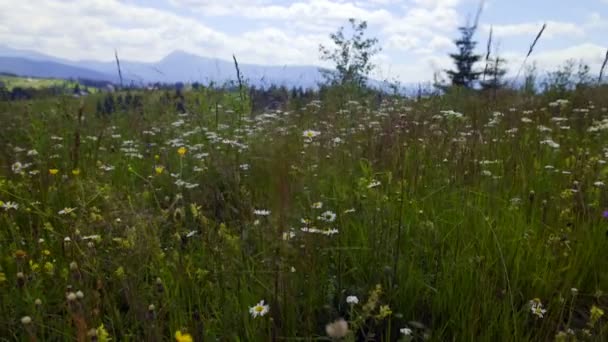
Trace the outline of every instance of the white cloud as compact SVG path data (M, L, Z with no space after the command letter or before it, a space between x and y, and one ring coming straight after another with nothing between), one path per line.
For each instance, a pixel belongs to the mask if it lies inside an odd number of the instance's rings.
M369 33L379 38L384 50L374 60L379 67L378 74L384 78L398 77L405 81L431 80L434 71L451 67L451 61L446 53L452 49L456 30L463 18L457 7L465 2L475 7L477 0L296 0L288 2L273 0L163 0L172 5L154 8L127 0L48 0L24 1L0 0L0 42L14 48L30 49L70 59L112 60L114 48L118 49L122 59L155 61L178 49L204 56L229 59L234 52L242 63L275 64L306 64L327 65L318 59L318 45L331 43L327 35L352 17L369 21ZM543 39L566 36L578 39L579 45L560 50L536 53L541 67L562 63L567 58L596 58L599 46L590 43L593 32L606 28L607 20L597 12L589 16L584 25L578 26L571 22L549 21ZM510 37L519 42L531 40L542 26L542 22L511 24L493 26L497 37ZM224 19L235 24L231 30L220 29L217 22ZM515 65L521 60L521 54L504 55ZM485 25L481 28L489 31L489 26Z
M538 33L544 23L540 21L538 22L523 23L517 24L493 25L493 32L494 36L500 38L518 36L524 35L533 38ZM548 38L561 37L565 35L580 37L585 35L585 30L580 26L573 23L556 21L546 21L547 27L543 33L543 38ZM490 25L484 25L483 30L489 33Z
M606 48L596 44L586 43L574 45L565 48L546 50L538 52L534 52L527 63L529 65L533 63L537 64L539 70L544 72L554 70L569 60L574 60L575 62L582 61L590 66L592 72L599 71L600 66L606 53ZM511 67L511 72L515 73L523 61L524 56L520 53L510 52L503 54Z

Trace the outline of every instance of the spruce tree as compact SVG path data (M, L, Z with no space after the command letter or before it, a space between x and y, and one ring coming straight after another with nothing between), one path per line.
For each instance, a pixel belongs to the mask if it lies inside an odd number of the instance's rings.
M490 60L487 63L486 73L484 75L484 79L480 82L482 89L487 90L495 90L503 88L506 86L506 81L505 83L504 77L507 72L504 66L506 64L506 60L500 57L495 58Z
M459 28L462 36L454 41L454 42L459 52L450 54L450 56L453 60L455 65L455 70L445 70L453 86L460 86L468 88L472 88L482 72L474 70L474 64L480 60L481 56L474 53L476 42L472 39L476 29L476 25L472 26L467 25Z

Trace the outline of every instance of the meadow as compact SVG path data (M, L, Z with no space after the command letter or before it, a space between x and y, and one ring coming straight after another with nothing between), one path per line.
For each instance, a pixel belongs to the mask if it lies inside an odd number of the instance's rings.
M0 341L314 341L607 341L608 331L604 312L608 307L608 191L608 87L596 87L536 95L506 91L495 98L474 92L454 91L442 96L415 99L331 89L313 101L291 101L281 110L251 112L246 96L204 87L184 93L186 113L177 112L173 99L158 91L135 91L143 101L110 114L95 114L100 93L77 99L70 96L0 103L0 201Z
M3 84L6 89L10 91L17 87L38 89L54 87L63 88L67 88L72 89L79 83L75 81L71 81L56 79L35 78L15 76L0 75L0 84Z

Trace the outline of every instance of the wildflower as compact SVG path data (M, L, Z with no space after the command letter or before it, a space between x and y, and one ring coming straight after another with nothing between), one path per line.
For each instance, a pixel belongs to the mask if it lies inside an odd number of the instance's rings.
M74 169L73 171L72 169L72 173L74 176L78 176L80 173L80 169Z
M305 137L309 139L311 139L319 135L320 135L320 133L319 131L311 130L305 130L303 133L303 137Z
M578 293L580 291L576 288L571 288L571 292L573 296L576 296Z
M15 259L25 259L23 258L27 257L27 252L26 252L23 250L19 249L14 252Z
M372 180L368 185L367 188L370 189L377 187L381 185L381 182L376 180Z
M77 208L73 208L65 207L65 208L59 211L58 212L59 215L67 215L73 213L76 209Z
M157 166L156 165L155 170L156 174L158 175L162 174L164 170L164 166L159 166L161 165Z
M264 304L264 300L261 300L260 302L249 309L249 311L253 318L255 318L259 316L261 317L265 315L269 312L269 306Z
M41 306L42 304L42 300L38 298L36 300L35 298L34 304L37 306Z
M262 216L268 216L272 213L271 212L270 210L260 209L255 209L254 212L255 215Z
M593 305L590 310L590 324L593 325L604 315L604 311L600 308L594 305Z
M391 315L392 313L392 311L388 305L381 305L380 307L380 311L378 317L381 319L385 318Z
M539 318L543 318L545 313L548 311L544 309L542 304L539 298L534 298L529 302L531 313Z
M54 273L55 268L52 262L46 262L43 267L46 274L51 275L55 274Z
M21 318L21 322L23 325L27 325L31 323L32 321L31 317L29 316L24 316Z
M70 292L66 295L66 299L70 302L76 301L77 297L76 293L72 292Z
M192 336L190 334L186 333L182 333L182 332L178 330L175 334L175 338L177 342L192 342L193 340Z
M349 304L354 305L359 303L359 301L358 297L354 296L349 296L346 298L346 302Z
M11 201L7 201L7 202L2 203L1 207L6 211L11 210L16 210L19 208L19 204L16 203Z
M603 218L604 218L608 219L608 210L605 210L603 213Z
M14 162L16 163L12 164L11 168L13 172L14 173L18 174L22 172L24 167L23 167L22 163L18 162Z
M406 336L410 336L412 333L412 329L405 327L400 329L400 333Z
M316 202L312 204L311 208L316 209L321 209L323 207L323 203L321 202Z
M343 319L341 318L331 323L326 325L326 332L329 337L334 338L341 338L345 337L348 333L348 323Z
M5 273L1 272L0 273L0 284L6 281L7 279Z
M177 153L182 157L186 154L187 150L186 148L182 146L183 147L178 148Z
M49 169L49 173L50 175L54 175L58 174L59 170L57 169Z
M84 293L80 290L79 289L76 293L76 297L79 299L85 298L84 297Z
M97 336L98 337L97 341L102 342L108 342L111 340L109 336L109 334L102 323L96 330Z
M326 222L331 222L335 221L336 217L336 215L334 212L330 211L326 211L322 213L318 218L319 219Z
M40 265L39 264L34 262L31 259L29 262L30 268L33 273L37 273L40 269Z

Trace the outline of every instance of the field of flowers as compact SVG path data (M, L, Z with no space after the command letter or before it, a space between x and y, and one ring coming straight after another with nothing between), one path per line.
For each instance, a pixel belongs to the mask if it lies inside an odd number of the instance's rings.
M141 93L142 102L108 115L95 115L95 96L0 103L0 341L204 341L332 340L369 341L607 341L608 329L604 312L608 307L608 101L606 89L591 89L557 98L508 94L496 102L479 95L459 94L417 101L394 98L336 96L291 106L289 110L249 114L248 105L233 94L203 90L186 93L186 113L177 113L174 103L158 92Z

